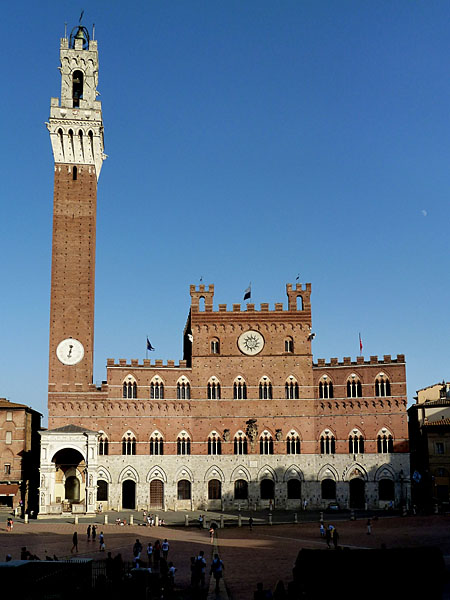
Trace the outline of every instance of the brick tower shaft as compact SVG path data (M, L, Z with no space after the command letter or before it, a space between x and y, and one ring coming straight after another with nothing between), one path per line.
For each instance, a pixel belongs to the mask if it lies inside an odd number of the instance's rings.
M93 377L96 212L97 194L97 183L103 160L103 126L101 110L101 103L97 101L98 65L97 41L89 40L88 30L78 25L69 38L62 38L60 46L61 101L57 98L51 98L50 120L47 124L50 135L54 160L54 195L51 292L49 357L49 390L73 389L75 384L91 384Z

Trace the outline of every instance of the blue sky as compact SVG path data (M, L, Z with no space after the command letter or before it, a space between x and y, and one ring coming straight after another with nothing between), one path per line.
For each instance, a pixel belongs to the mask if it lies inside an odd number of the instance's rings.
M0 395L29 405L46 415L53 176L53 160L46 126L51 96L60 96L59 37L76 25L82 8L86 27L95 24L100 56L99 89L103 106L106 160L101 173L98 196L95 357L95 381L106 379L106 358L144 358L147 333L156 349L152 358L182 359L182 333L189 307L189 283L215 283L215 304L241 302L244 289L252 281L252 302L286 302L285 282L311 281L315 358L358 356L358 332L362 334L365 356L405 353L409 400L420 388L448 377L449 220L450 156L449 2L396 1L171 1L89 2L79 7L68 1L27 1L3 6L1 145L1 254Z

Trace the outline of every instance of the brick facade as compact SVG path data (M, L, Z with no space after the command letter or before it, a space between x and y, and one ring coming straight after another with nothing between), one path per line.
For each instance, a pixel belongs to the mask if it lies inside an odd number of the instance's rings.
M95 201L99 159L93 153L91 164L62 163L56 134L63 114L57 113L58 121L51 129L56 172L55 178L49 394L49 432L42 435L41 488L41 513L55 513L65 493L73 509L93 512L96 499L109 507L214 508L242 504L258 508L271 504L296 509L303 503L322 508L333 499L344 505L382 507L389 501L401 504L408 501L409 458L407 436L405 362L404 355L377 357L312 362L311 284L286 285L287 303L261 304L259 308L249 302L243 310L240 304L214 306L214 285L190 286L191 304L184 333L184 358L179 361L108 359L106 380L98 390L92 383L92 349L94 325ZM74 364L63 364L55 353L58 343L71 338L83 343L84 357ZM80 41L72 50L62 39L62 62L67 51L80 66L83 52ZM74 110L81 124L86 112ZM91 445L95 431L99 436L98 446ZM77 180L72 176L77 166Z
M39 465L39 434L41 414L24 405L7 401L6 399L0 397L0 455L1 459L0 486L0 504L9 506L14 508L22 506L26 511L37 511L38 503L37 491L39 483L38 469Z

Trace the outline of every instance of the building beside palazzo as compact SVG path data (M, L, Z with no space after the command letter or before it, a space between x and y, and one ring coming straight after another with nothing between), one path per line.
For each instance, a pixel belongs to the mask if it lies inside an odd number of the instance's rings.
M449 506L450 498L450 383L445 381L417 390L416 403L408 409L409 423L409 432L411 447L411 471L414 475L412 483L413 501L420 508L431 508L436 505Z
M0 398L0 453L1 463L0 486L0 506L23 510L36 513L38 508L39 464L39 448L40 442L39 433L41 422L41 414L25 405L11 402L4 398Z
M257 309L253 303L214 306L214 285L190 286L190 308L183 336L184 352L182 361L107 359L106 380L99 388L93 382L94 289L97 182L104 157L101 105L97 98L98 62L97 43L81 25L61 41L61 100L52 98L49 124L55 169L48 397L49 429L41 434L40 514L53 514L65 511L94 513L100 501L104 508L198 509L270 506L298 509L305 501L309 507L321 508L336 500L343 506L382 508L390 503L403 504L409 501L409 456L406 410L405 360L404 355L337 360L313 359L311 348L311 284L286 284L287 303L262 304Z

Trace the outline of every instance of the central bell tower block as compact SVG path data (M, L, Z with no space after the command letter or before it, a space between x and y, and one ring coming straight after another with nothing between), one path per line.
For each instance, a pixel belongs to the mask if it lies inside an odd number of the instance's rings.
M74 28L69 38L62 38L60 44L61 99L51 98L50 118L47 124L50 135L54 160L54 198L49 354L49 391L73 390L76 383L79 390L93 381L95 257L97 184L104 158L103 129L101 103L96 99L99 68L97 46L97 41L90 40L87 29L81 25Z

